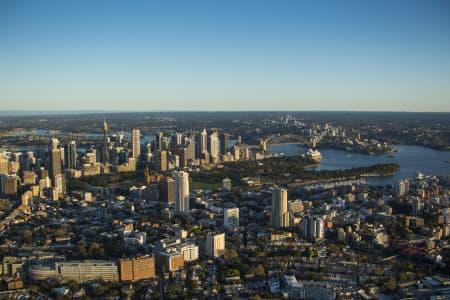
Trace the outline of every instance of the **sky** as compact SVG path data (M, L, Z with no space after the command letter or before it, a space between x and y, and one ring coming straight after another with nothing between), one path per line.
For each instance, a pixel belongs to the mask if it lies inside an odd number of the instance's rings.
M419 1L347 0L337 1L239 0L127 1L1 0L0 5L0 110L99 110L122 111L199 110L283 110L450 111L450 1Z

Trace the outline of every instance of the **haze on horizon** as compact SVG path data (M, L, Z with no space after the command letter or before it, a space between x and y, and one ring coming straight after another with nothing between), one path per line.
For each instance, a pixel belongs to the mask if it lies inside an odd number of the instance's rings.
M427 1L307 1L122 1L36 1L6 0L0 2L0 110L104 110L109 111L210 110L214 111L257 110L434 111L450 111L450 2L445 0Z

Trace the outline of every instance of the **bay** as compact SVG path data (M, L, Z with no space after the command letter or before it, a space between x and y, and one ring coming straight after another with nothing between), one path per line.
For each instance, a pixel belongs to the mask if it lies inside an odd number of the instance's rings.
M414 178L418 172L428 175L450 176L450 151L440 151L431 149L426 147L406 145L393 145L399 152L387 155L369 155L333 149L320 149L322 156L320 163L314 170L329 170L344 169L369 166L380 163L396 163L400 165L400 170L395 176L379 177L366 177L365 181L371 184L394 184L405 178ZM281 145L274 145L268 150L274 153L283 153L287 155L296 155L305 153L308 149L302 145L285 144Z

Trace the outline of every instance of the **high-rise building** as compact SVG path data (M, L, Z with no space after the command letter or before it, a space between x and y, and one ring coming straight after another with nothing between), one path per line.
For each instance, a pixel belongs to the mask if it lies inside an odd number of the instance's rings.
M302 219L303 235L307 238L308 238L312 240L323 239L324 237L324 222L322 218L315 216L307 215Z
M54 176L53 181L53 185L54 189L59 193L57 194L64 194L66 191L66 180L64 174L58 174Z
M163 172L167 171L167 165L168 167L167 160L167 151L159 151L155 152L155 166L157 171L159 172Z
M229 145L230 135L228 133L224 133L220 135L220 149L222 154L226 154L229 150Z
M175 213L177 215L189 215L190 208L189 207L189 174L183 171L175 172L174 180L175 179L174 185L174 189Z
M156 151L160 150L159 151L163 150L163 134L162 132L158 132L155 136L155 142L156 144L155 149Z
M179 145L177 146L181 145L181 144L183 140L182 137L183 139L183 134L181 132L177 132L175 136L176 141L176 145Z
M195 145L195 136L193 135L186 139L185 149L186 147L187 153L187 158L188 162L190 161L194 161L195 159L196 148Z
M23 171L30 171L33 169L32 167L35 163L34 153L32 151L28 151L23 155L21 155L19 160L20 162L20 169Z
M107 164L109 163L109 158L108 139L108 135L107 137L108 131L108 125L106 121L106 117L105 119L104 117L103 128L102 127L104 138L102 147L101 151L101 155L100 159L102 163Z
M133 129L132 132L132 157L133 157L137 159L139 156L141 152L140 147L140 130L138 129Z
M219 257L225 254L225 233L215 233L209 232L206 237L206 241L205 246L206 254L211 257Z
M234 161L239 161L241 156L240 153L240 147L236 145L233 148L234 151L232 152L234 159Z
M175 191L174 192L175 183L174 179L170 177L166 177L161 180L159 193L160 201L171 204L172 203L174 203Z
M119 281L119 272L117 263L113 261L99 260L86 260L84 261L68 261L56 262L48 264L36 264L29 268L29 278L37 281L50 279L57 280L55 279L62 280L66 282L73 280L78 283L84 283L96 280L115 282Z
M199 248L196 244L191 242L189 242L181 244L177 247L180 253L182 253L185 262L189 262L193 261L198 260L199 256Z
M215 131L210 135L209 140L209 152L212 160L217 160L219 156L220 151L218 133Z
M396 187L397 188L397 192L400 197L405 195L408 194L409 190L409 181L406 179L403 180L402 179Z
M133 281L131 282L147 279L155 278L155 257L145 256L147 257L140 257L132 259L120 259L120 280L123 281Z
M204 153L208 151L208 145L207 138L208 140L207 133L207 132L205 128L204 128L200 135L200 153Z
M416 196L412 200L413 210L413 214L416 216L421 215L423 211L424 204L421 198Z
M34 185L36 182L36 175L34 171L23 171L22 174L22 183L26 185Z
M9 174L9 161L7 157L0 157L0 174Z
M65 145L64 148L64 156L65 156L64 160L65 164L65 168L71 169L75 169L77 166L77 150L76 143L75 141L71 141L70 143Z
M179 149L179 164L181 168L184 168L188 166L188 153L187 148L183 147Z
M9 195L14 195L17 193L18 187L18 181L20 180L18 176L17 175L13 175L1 174L0 177L0 194Z
M173 247L171 248L167 248L164 250L157 253L156 258L156 264L157 268L163 272L172 272L183 268L184 266L184 257L182 253L175 248Z
M21 205L24 207L28 207L32 205L33 196L32 191L29 190L25 192L21 195Z
M276 187L272 193L272 226L275 228L281 228L289 226L289 219L287 195L287 189L284 189Z
M225 208L224 211L224 219L223 224L225 228L236 227L234 226L239 226L239 208L237 207L233 208Z
M49 151L50 153L50 169L49 167L50 178L52 179L57 175L62 173L61 164L61 152L59 148L59 143L58 139L54 138L52 138Z

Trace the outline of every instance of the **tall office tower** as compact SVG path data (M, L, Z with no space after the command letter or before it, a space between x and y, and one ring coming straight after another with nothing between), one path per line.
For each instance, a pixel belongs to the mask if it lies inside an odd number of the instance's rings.
M179 164L180 168L184 168L188 166L188 153L187 148L183 147L179 149Z
M163 172L167 171L167 165L168 167L167 160L167 151L160 151L158 150L155 154L155 166L157 171L159 172Z
M122 146L123 145L124 137L123 127L122 130L119 134L117 138L117 142L118 146Z
M232 152L234 159L234 161L239 161L241 156L240 153L240 147L237 145L236 144L233 148L233 152Z
M183 138L183 134L179 132L177 132L175 138L176 136L176 145L179 145L177 146L181 145L182 141L183 141L182 136Z
M309 215L305 216L302 222L303 231L303 235L308 238L313 240L322 239L324 238L324 222L322 218L315 216L314 216Z
M204 153L208 151L207 133L205 128L204 128L200 135L200 153Z
M133 129L132 132L132 157L137 159L139 156L141 152L140 147L140 130L138 129Z
M14 175L0 174L0 194L9 195L13 195L17 193L18 186L18 182L20 181L19 177L16 175Z
M183 171L175 172L174 180L175 178L174 188L175 215L189 215L190 210L189 207L189 174Z
M225 251L225 233L213 233L209 232L206 237L206 241L205 246L206 254L211 257L218 257L224 255Z
M9 174L9 161L7 157L0 157L0 174Z
M159 188L159 200L166 203L170 204L174 203L175 190L174 192L175 183L174 179L170 177L166 177L161 180Z
M275 228L281 228L289 226L289 219L287 195L287 189L283 189L276 187L272 193L272 226Z
M424 204L421 198L416 196L412 199L413 209L413 214L416 216L420 215L424 212L423 211Z
M64 167L65 165L65 150L63 146L60 146L59 149L60 149L61 161L61 166Z
M187 158L188 162L190 160L194 161L195 159L196 148L195 143L195 136L190 136L186 141L186 147L185 147L187 151Z
M225 228L236 227L234 226L239 226L239 208L237 207L233 208L225 208L224 211L224 219L223 224Z
M221 152L222 154L226 154L229 150L229 145L230 135L228 133L224 133L220 135L220 146Z
M155 141L156 145L155 149L156 151L160 150L159 151L163 150L163 134L162 132L158 132L155 136Z
M108 129L108 125L106 121L106 118L104 117L103 129L103 133L104 137L102 149L101 154L101 162L105 164L109 163L109 159L108 140L108 135L107 137Z
M53 185L54 189L59 193L57 194L62 194L66 192L66 180L64 174L58 174L54 176L53 180L54 184Z
M33 152L29 151L22 155L21 155L19 159L20 163L20 169L23 171L31 171L35 160Z
M59 143L58 139L54 138L52 138L49 151L50 157L50 169L49 167L50 178L53 180L55 176L62 173L61 162L61 152L59 148Z
M71 141L70 143L65 145L64 148L64 153L65 157L64 161L65 163L65 168L72 169L76 168L77 166L77 150L76 143L75 141Z
M213 159L217 159L219 156L220 150L219 145L219 141L218 134L215 130L210 136L209 143L209 152L212 158Z

